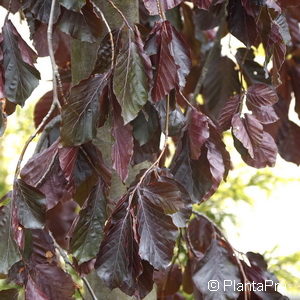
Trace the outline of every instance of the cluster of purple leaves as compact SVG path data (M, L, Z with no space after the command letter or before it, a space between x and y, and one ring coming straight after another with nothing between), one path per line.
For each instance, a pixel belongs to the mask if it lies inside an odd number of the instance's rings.
M0 273L11 281L25 288L25 299L71 299L76 287L70 275L61 268L56 248L66 249L72 259L72 266L82 277L95 269L100 280L111 289L118 288L128 295L144 298L151 290L156 282L158 299L182 299L179 290L194 295L195 299L285 299L274 289L244 293L228 289L221 293L210 293L207 284L210 279L260 283L271 278L276 281L261 256L251 253L239 258L220 230L203 215L192 217L192 205L208 200L216 191L232 167L229 154L222 139L222 132L231 129L235 147L247 165L257 168L275 165L277 152L287 161L300 164L300 129L288 116L293 93L296 101L295 110L300 115L299 65L300 33L300 7L298 1L240 0L159 0L144 0L139 3L140 24L124 24L108 33L96 1L79 1L59 0L54 10L53 50L61 79L62 94L59 100L62 106L61 115L58 108L49 116L40 131L41 135L35 153L22 169L12 191L2 198L0 210ZM0 135L4 134L8 115L14 113L17 105L22 106L38 84L40 76L34 65L38 57L48 56L47 35L51 4L48 0L1 1L1 5L14 13L20 10L28 22L32 40L37 53L28 46L10 20L6 19L0 35ZM234 60L221 54L221 39L229 32L246 46L238 49ZM34 121L36 128L42 123L51 106L53 95L52 91L43 96L35 106ZM169 167L165 165L169 152L168 146L161 152L160 141L163 133L173 140L176 150ZM262 43L266 54L264 66L257 63L252 46L256 47ZM70 48L75 41L84 47L89 43L85 57L76 57ZM91 64L84 79L76 81L76 65ZM17 299L18 289L0 291L1 299ZM199 92L204 102L200 105L196 100ZM141 167L145 162L153 166L148 169ZM178 259L180 253L185 256L184 263ZM267 69L272 61L272 70Z

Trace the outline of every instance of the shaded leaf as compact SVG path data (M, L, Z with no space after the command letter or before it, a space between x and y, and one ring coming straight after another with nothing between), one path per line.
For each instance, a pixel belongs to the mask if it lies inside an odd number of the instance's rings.
M57 23L57 25L61 31L71 36L72 38L80 40L85 42L92 43L96 42L99 37L101 36L103 27L102 22L93 11L93 5L88 1L87 4L83 6L80 12L69 10L62 8L62 13Z
M229 98L222 109L218 118L218 126L221 131L224 131L230 129L232 119L234 116L240 109L242 99L241 95L236 95L234 96Z
M190 121L189 123L188 130L190 145L191 158L196 160L200 157L201 153L201 149L204 143L205 143L209 136L209 131L208 118L203 114L199 111L195 110L192 110L191 113Z
M97 274L110 289L118 287L129 295L133 295L136 287L136 279L141 271L141 263L137 253L138 249L138 246L134 236L132 225L132 219L131 215L127 209L128 208L128 204L125 199L121 199L111 216L108 223L105 228L105 236L101 244L100 250L97 256L95 267Z
M59 3L66 8L70 10L77 11L75 12L80 12L80 11L85 4L86 4L86 0L59 0Z
M178 86L183 88L185 84L185 78L188 74L191 66L189 50L182 37L173 27L169 21L165 21L163 22L157 22L154 27L151 33L146 44L146 51L150 56L154 56L156 69L154 79L154 85L152 91L152 100L155 102L162 100L171 90Z
M132 36L130 31L123 34L123 45L117 57L113 81L113 89L117 99L122 109L122 116L126 124L135 119L138 113L148 100L149 96L148 97L149 88L148 79L143 60L140 54L143 48L142 41L138 35ZM137 46L139 42L140 46Z
M224 286L225 280L230 280L236 284L241 283L240 277L239 270L238 266L233 263L233 257L228 251L222 244L219 240L213 240L208 250L203 258L195 264L195 269L193 273L193 282L197 288L205 298L213 300L234 300L238 298L240 292L235 289L234 286ZM220 287L217 291L211 292L208 284L212 278L217 281L220 285Z
M35 187L39 190L46 196L47 200L47 209L53 208L58 202L66 197L70 197L68 183L64 175L59 163L58 152L58 141L57 141L51 145L51 146L40 153L34 155L24 166L21 171L21 178L29 185Z
M36 229L41 229L45 226L46 208L46 201L45 196L33 187L28 185L20 178L16 183L13 196L17 206L19 221L25 228Z
M159 13L158 5L156 0L143 0L144 4L150 15L158 15ZM164 12L167 10L171 9L180 4L183 0L160 0L161 7L163 12Z
M227 57L221 57L221 50L218 46L217 48L211 50L213 51L212 57L207 67L207 73L204 80L203 84L203 88L202 92L204 97L205 113L214 120L218 117L225 104L229 98L240 91L240 85L238 75L238 73L235 69L235 65L233 61Z
M0 241L1 239L0 248L0 274L8 274L8 270L18 261L21 259L21 256L17 245L14 239L13 232L13 222L12 218L16 218L14 217L12 212L13 206L11 200L8 205L0 207Z
M161 207L157 205L156 201L150 197L145 193L139 193L138 198L138 208L137 212L138 232L140 237L139 252L140 257L148 262L156 269L163 269L167 268L171 261L173 254L173 250L178 233L177 229L174 225L170 216L166 215Z
M112 135L115 140L115 142L112 147L112 157L113 167L117 172L124 183L128 175L128 169L131 158L133 154L133 143L132 128L130 124L124 125L123 119L121 115L121 111L120 107L118 103L114 103L113 108L113 122Z
M75 258L77 259L79 264L87 261L95 257L98 251L98 248L102 239L103 234L103 230L104 224L106 220L106 200L101 182L99 182L93 189L90 194L84 206L81 210L75 224L76 224L73 232L70 244L70 250Z
M31 269L29 274L28 279L25 290L25 298L29 300L33 299L40 300L50 300L54 299L61 300L69 300L73 299L73 295L75 291L75 286L71 278L71 276L55 265L51 264L37 264Z
M157 284L158 288L158 297L163 298L166 296L175 294L179 289L182 283L182 273L180 268L178 264L174 264L165 270L155 271L153 275L153 279L156 284Z
M8 20L4 25L2 29L3 35L3 40L2 44L3 52L3 60L5 84L4 92L7 99L16 104L23 106L26 100L37 86L40 78L40 75L36 68L30 64L30 61L35 61L35 57L32 56L33 52L25 43L17 32L10 20ZM32 55L28 58L28 54Z
M82 81L71 89L69 100L67 105L63 107L62 116L61 138L64 145L69 146L77 146L91 141L96 135L97 124L99 119L100 97L107 82L109 74L105 73L96 75L88 79Z
M36 0L38 1L32 0L24 0L23 3L22 7L25 12L29 12L32 13L35 18L43 23L48 24L49 22L50 13L51 9L51 5L52 1L50 0ZM53 21L54 25L57 21L60 14L60 7L57 1L55 7L54 12Z
M258 84L258 83L249 87L246 94L247 104L249 104L251 107L254 106L258 107L272 105L276 103L278 101L278 97L275 90L270 86L262 83Z
M242 42L249 48L257 42L257 36L258 34L255 20L253 16L249 15L245 8L243 6L241 0L230 0L228 4L228 26L229 32Z
M263 127L257 120L257 119L249 114L245 114L245 119L240 118L239 114L237 114L233 117L232 122L232 129L233 133L235 136L243 145L248 151L250 157L254 158L254 151L260 147L263 137Z
M139 113L137 117L133 122L132 124L133 128L133 134L134 138L138 141L139 145L141 146L145 145L148 141L150 141L153 136L157 130L159 126L158 116L156 111L150 103L144 107L144 110Z

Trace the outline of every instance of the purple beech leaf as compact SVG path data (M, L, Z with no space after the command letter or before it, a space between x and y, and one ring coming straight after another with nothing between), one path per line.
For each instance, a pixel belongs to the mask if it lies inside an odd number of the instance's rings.
M229 32L242 42L249 48L257 42L257 38L258 34L257 26L254 17L248 13L244 6L242 5L241 0L229 0L228 6L227 11L228 9L228 28Z
M223 246L221 241L213 240L209 248L202 259L198 261L194 267L193 277L193 281L195 286L201 293L204 299L219 300L235 300L239 297L240 292L235 289L234 290L234 286L229 287L225 287L223 283L227 280L231 280L237 284L241 282L239 269L238 265L234 264L234 256L229 254L231 253ZM217 281L220 285L220 289L218 291L212 292L209 290L209 286L208 284L212 278Z
M146 52L149 56L156 55L156 69L154 77L154 84L152 90L152 100L155 102L162 100L170 91L176 87L178 81L177 72L177 67L175 63L173 54L170 49L170 46L172 39L171 25L168 21L156 23L151 33L146 44Z
M114 137L115 141L112 147L112 157L113 167L117 172L124 183L127 178L128 174L128 169L133 153L133 146L134 146L133 142L132 127L130 124L124 125L123 119L121 115L121 109L118 103L114 102L113 107L113 121L112 136Z
M123 44L117 57L116 62L116 66L114 70L113 85L114 93L122 109L122 116L126 124L136 118L139 112L147 102L149 97L149 79L147 75L146 67L144 65L144 59L147 55L141 51L143 51L143 45L138 33L133 35L130 30L122 33Z
M40 191L46 196L47 202L47 208L48 210L54 207L57 203L65 198L70 198L70 190L68 186L68 183L62 170L60 166L58 155L58 140L51 145L51 146L40 153L34 155L24 166L21 171L21 177L27 184L36 188Z
M178 264L174 264L170 267L165 270L154 271L153 278L154 281L157 285L158 289L157 294L158 292L158 297L162 298L173 295L179 290L182 283L182 272Z
M234 135L243 145L247 149L249 154L251 158L254 158L254 154L255 150L259 148L261 144L263 137L263 127L257 119L249 114L245 114L245 119L240 117L237 113L232 119L232 130Z
M153 177L152 175L150 181L144 184L141 190L145 196L149 199L156 205L164 210L165 214L171 215L174 224L178 227L186 227L186 223L189 219L191 214L191 206L192 202L187 192L183 186L173 178L173 176L170 172L163 169L155 169L157 176Z
M203 88L202 93L204 98L204 102L205 112L208 116L214 120L216 120L228 99L236 93L240 93L240 85L238 75L235 64L230 58L221 56L221 48L217 45L212 49L211 60L208 60L207 73L203 82Z
M271 124L279 120L279 118L276 113L273 107L272 106L268 106L252 107L249 105L247 105L249 109L251 109L252 112L255 117L260 123L265 124Z
M218 127L221 131L225 131L229 129L230 129L233 116L239 111L241 105L242 97L241 95L236 95L231 97L230 97L221 111L219 116L218 119Z
M51 9L51 0L26 0L21 2L23 3L22 8L25 12L30 12L35 18L43 23L44 23L48 24L49 22L50 13ZM54 24L56 23L60 14L60 7L58 3L56 2L53 19Z
M288 121L283 122L281 126L279 128L277 133L276 142L280 156L284 159L289 162L292 162L298 165L300 165L300 153L298 150L300 146L300 128L297 124L293 122L288 120Z
M201 153L201 149L203 145L209 137L209 131L208 118L204 114L199 111L195 110L192 110L191 113L190 120L188 128L188 130L190 145L191 158L196 160L200 157Z
M75 12L80 12L83 6L86 4L86 0L59 0L59 3L66 8L70 10L77 11Z
M190 50L189 46L183 38L181 34L178 32L176 30L172 25L171 28L172 34L171 45L171 49L175 63L177 67L177 71L178 79L179 80L178 84L180 88L184 88L186 84L186 79L187 75L189 75L191 68L191 57Z
M3 58L4 80L5 84L4 89L5 97L13 103L23 106L26 100L37 86L40 78L40 75L36 68L29 62L35 62L36 55L23 40L17 32L11 21L9 19L4 25L2 29L3 35L2 47L3 51Z
M75 289L75 285L72 280L71 276L58 267L54 264L37 264L31 267L25 289L25 299L32 300L50 300L54 299L61 300L72 300Z
M148 262L156 269L164 269L168 267L171 262L176 239L178 235L178 231L172 222L172 218L164 213L163 209L156 205L144 194L140 194L138 198L138 210L137 214L138 226L138 231L140 236L139 253L140 257Z
M74 11L63 8L61 9L62 11L61 15L57 23L58 28L63 32L71 36L72 38L80 40L84 42L94 43L100 38L103 31L103 25L102 20L98 18L93 9L93 5L88 1L87 4L83 6L79 12Z
M272 22L270 31L267 37L267 41L266 41L264 46L266 50L266 59L265 66L269 61L272 56L273 65L272 74L272 82L274 86L277 86L281 84L279 72L280 72L282 66L285 59L286 51L286 46L278 24L274 22Z
M223 179L226 180L228 172L231 167L230 155L228 153L220 135L216 128L210 124L210 137L205 144L207 151L207 159L209 166L209 170L211 177L211 186L206 192L203 197L202 201L209 199L216 191L220 184Z
M17 180L13 195L17 208L19 221L21 225L25 228L34 229L41 229L45 226L46 212L46 199L44 195L39 191L35 188L27 184L21 179Z
M66 179L69 183L73 180L73 175L76 164L77 159L79 150L79 147L58 147L58 154L60 166L63 172Z
M104 88L107 84L109 73L105 73L103 74L98 74L88 79L83 80L76 86L72 87L68 101L68 104L63 107L62 116L61 138L64 146L77 146L91 141L96 135L97 124L99 119L100 101L100 97L102 94Z
M153 290L153 272L154 270L152 266L146 261L142 260L142 265L143 271L138 278L138 294L142 299Z
M47 230L48 229L41 230L38 229L34 230L30 230L31 237L31 242L26 245L29 249L30 253L30 257L29 259L31 264L35 265L36 264L54 263L58 264L58 259L56 256L56 251L53 239L52 239Z
M105 235L100 248L95 265L95 267L97 274L110 289L119 288L128 295L133 295L137 284L137 278L142 272L140 259L138 255L138 245L135 239L133 229L133 221L129 209L126 197L120 200L112 214L105 228Z
M263 131L263 135L262 140L259 147L254 148L254 154L253 158L249 155L248 151L244 148L240 141L234 138L234 142L235 146L240 153L243 160L249 165L255 168L263 168L267 166L273 167L275 164L278 150L275 142L273 138L269 133Z
M88 261L96 256L98 252L98 248L102 239L103 235L103 230L106 219L106 198L103 192L103 184L99 181L97 185L93 188L86 202L80 212L78 217L75 221L75 226L72 235L70 245L70 250L73 255L77 260L79 264Z
M143 0L144 4L150 15L158 15L159 13L158 2L157 2L158 0ZM162 12L164 12L167 10L171 9L180 4L184 0L159 0L161 5Z
M196 218L192 219L188 226L187 231L187 235L190 242L190 246L197 259L202 259L209 248L212 242L213 238L215 234L215 229L212 223L207 220L206 218L197 216Z
M274 104L278 101L278 97L276 91L270 86L266 84L262 83L258 83L249 87L246 93L246 95L247 105L249 102L249 105L257 107L266 106L270 106Z
M146 45L146 51L149 56L154 56L156 68L154 78L154 84L152 90L152 100L155 102L162 100L171 90L177 87L185 87L185 78L189 73L191 66L190 55L189 50L182 37L174 28L168 20L163 22L157 22L151 32Z
M0 206L0 241L1 239L0 248L0 274L8 274L9 269L17 262L21 259L21 256L16 242L14 238L14 233L13 222L12 218L16 218L12 212L13 206L11 201L6 206Z

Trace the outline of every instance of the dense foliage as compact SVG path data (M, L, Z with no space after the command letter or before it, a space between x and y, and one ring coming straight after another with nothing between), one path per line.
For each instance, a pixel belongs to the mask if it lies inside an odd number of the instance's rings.
M293 93L295 97L295 111L300 115L300 94L298 81L300 77L300 5L297 0L195 0L191 1L175 0L90 0L84 1L56 0L2 0L0 4L9 9L0 36L0 136L4 133L8 116L14 112L17 105L23 106L39 82L40 76L35 64L38 57L50 56L53 70L53 90L45 95L36 105L34 113L35 131L25 144L16 168L13 190L2 198L0 210L0 274L25 290L25 299L72 299L77 287L69 271L70 267L83 278L93 298L95 297L85 276L95 270L100 285L119 289L127 295L143 298L156 286L158 299L181 299L183 295L192 294L195 299L286 299L273 286L265 290L237 290L232 287L211 292L208 285L209 280L262 283L267 280L278 280L268 270L262 256L250 252L242 256L231 246L222 232L209 218L192 210L192 205L209 201L232 167L229 154L222 139L222 133L230 128L237 151L248 165L257 169L275 165L277 152L286 160L300 164L300 128L288 118ZM28 24L36 52L23 39L10 20L10 14L18 11ZM224 56L222 41L229 33L245 44L233 54ZM35 153L21 169L23 157L28 145L39 134L39 140ZM0 299L17 299L18 288L0 292ZM256 54L259 47L265 49L264 65L257 63ZM61 266L61 256L69 267Z

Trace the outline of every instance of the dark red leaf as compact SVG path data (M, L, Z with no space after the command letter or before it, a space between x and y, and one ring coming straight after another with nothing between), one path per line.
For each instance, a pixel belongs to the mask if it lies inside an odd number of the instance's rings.
M163 298L166 296L175 294L179 289L182 283L182 272L178 264L173 264L165 270L155 271L153 275L153 279L156 284L157 284L158 288L158 297Z
M77 146L91 141L96 135L96 131L99 119L100 100L103 90L107 84L109 73L98 74L88 79L83 80L77 85L72 87L68 101L68 104L63 107L62 116L61 138L64 145L67 146Z
M242 99L242 95L236 95L234 96L229 98L225 105L221 111L220 114L218 118L218 126L221 131L224 131L230 129L232 119L234 116L240 109Z
M204 143L205 143L209 136L209 130L208 119L204 114L199 111L195 110L192 110L191 113L188 129L189 139L190 144L191 158L196 160L200 157L201 153L201 149Z
M100 250L97 256L95 267L98 275L109 288L112 289L117 287L129 295L133 295L136 288L137 278L142 271L140 258L138 256L138 245L135 239L133 229L133 222L131 214L128 208L128 203L125 198L121 199L111 216L108 223L105 228L105 236L101 244Z
M157 0L143 0L144 4L150 15L158 15L159 13L158 3ZM160 0L160 4L161 6L162 12L166 12L165 11L175 7L176 6L180 4L183 0Z
M145 194L139 193L138 198L138 208L137 212L138 232L140 237L139 252L140 257L148 262L156 269L166 269L171 262L173 254L173 250L178 233L177 227L175 227L170 216L166 215L161 207L160 207L149 197Z
M278 97L275 90L270 86L266 84L261 83L259 84L255 84L249 87L246 94L246 98L248 103L251 107L254 106L258 107L271 105L275 104L278 100Z
M38 1L32 0L27 0L22 2L23 4L22 8L23 8L25 12L30 13L32 13L35 18L44 23L48 24L49 22L50 13L51 7L51 1L49 0L36 0ZM60 7L58 3L56 3L53 19L54 23L57 21L60 14Z
M20 223L24 228L37 229L41 229L45 226L46 210L46 200L44 195L40 191L33 187L27 184L22 179L18 179L14 186L13 197L17 207L18 214L18 218Z
M154 79L154 85L152 91L152 99L156 102L161 100L173 89L178 86L183 87L185 84L185 78L189 73L191 65L189 51L183 39L179 34L172 26L168 20L163 22L158 22L153 29L146 44L146 52L151 56L155 55L156 69Z
M261 144L263 137L263 126L258 122L256 118L249 114L245 114L245 119L241 118L237 113L232 120L232 129L233 133L238 140L243 144L244 148L246 148L251 158L254 158L254 154L255 150L259 148Z
M46 196L47 200L47 208L48 210L52 208L60 201L64 199L69 199L71 195L70 193L71 191L67 181L60 166L58 155L58 140L48 148L42 152L33 156L26 164L21 171L21 178L28 184L35 187L39 190Z
M25 298L29 300L50 300L54 299L61 300L71 300L75 290L75 286L72 280L70 275L66 273L60 268L53 264L37 264L30 270L30 274L26 285L25 294Z
M127 179L128 173L128 169L133 153L133 146L132 126L129 124L124 125L123 119L121 115L121 109L118 103L114 102L113 107L113 121L112 136L114 137L115 141L112 148L112 157L113 167L117 172L123 182Z
M249 48L257 43L257 35L258 35L256 23L254 17L248 14L248 13L242 4L240 0L230 0L228 6L228 26L229 32L245 44Z

